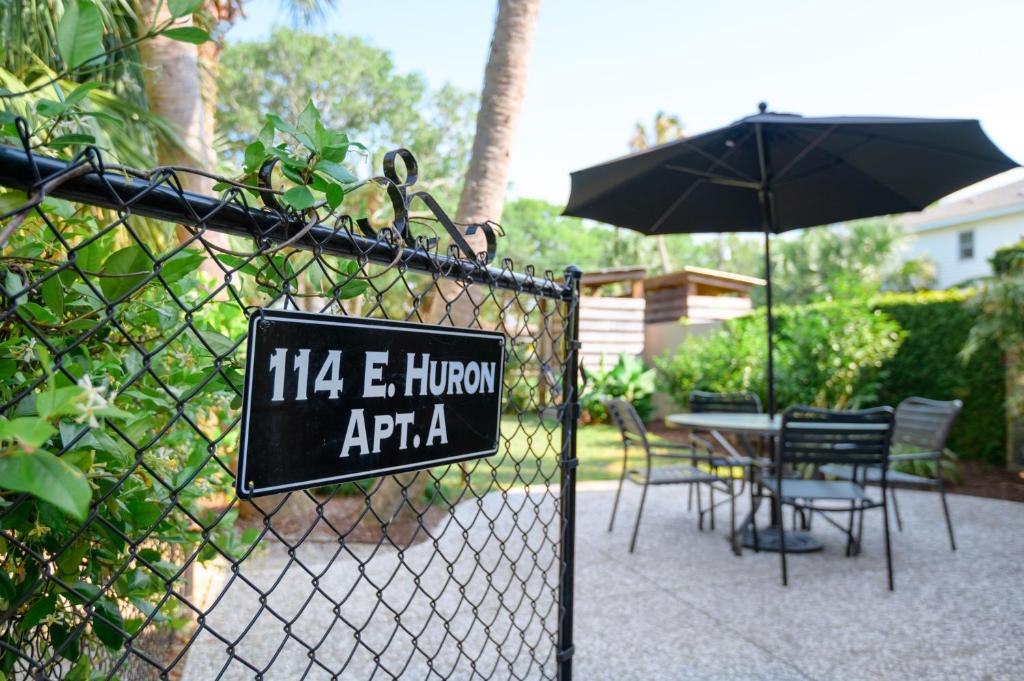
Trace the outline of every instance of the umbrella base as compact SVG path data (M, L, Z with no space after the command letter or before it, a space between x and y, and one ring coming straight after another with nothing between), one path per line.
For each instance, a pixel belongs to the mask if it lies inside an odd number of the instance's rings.
M808 553L822 550L823 545L808 532L794 531L786 531L785 535L786 553ZM780 533L778 527L769 527L763 529L759 529L757 535L758 541L757 550L771 552L779 552L781 548ZM749 526L742 533L742 546L751 549L755 548L753 532Z

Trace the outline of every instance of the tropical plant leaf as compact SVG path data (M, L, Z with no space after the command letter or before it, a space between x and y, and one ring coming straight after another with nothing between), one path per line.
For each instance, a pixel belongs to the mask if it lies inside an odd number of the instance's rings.
M173 40L193 44L202 44L210 40L209 34L205 31L197 27L188 26L165 29L159 34Z
M307 187L303 186L298 186L290 189L285 192L282 197L286 203L296 210L303 210L312 206L315 201L313 195Z
M102 41L103 31L103 22L100 10L89 0L69 0L65 4L65 11L56 29L58 50L67 68L74 69L99 56L104 52Z
M101 288L107 300L114 300L124 295L135 288L152 270L151 262L145 251L137 246L129 246L112 253L103 264L102 272L105 276L100 281Z
M203 0L168 0L168 10L173 18L177 18L193 14L200 8Z
M86 518L91 498L91 490L85 476L81 471L48 452L38 450L30 453L20 451L0 457L0 486L9 490L28 493L55 506L80 521Z

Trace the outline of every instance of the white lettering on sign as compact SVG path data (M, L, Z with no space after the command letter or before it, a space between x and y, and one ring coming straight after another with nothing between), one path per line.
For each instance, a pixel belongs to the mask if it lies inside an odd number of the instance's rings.
M339 457L343 458L381 452L383 442L397 436L399 450L448 444L447 424L444 404L435 402L428 423L417 424L416 412L367 415L364 408L350 409ZM404 384L399 383L406 397L486 394L495 392L496 362L432 360L429 353L406 353ZM328 400L339 399L344 387L341 350L328 350L323 357L312 357L310 349L303 348L292 351L286 348L275 348L270 357L269 368L272 378L271 402L284 402L292 392L286 385L289 354L293 354L291 368L295 383L294 401L306 401L310 398L308 384L311 362L319 361L319 369L313 383L313 393L327 393ZM388 398L394 396L397 386L386 377L389 364L389 351L365 351L361 398Z
M363 397L387 397L386 391L387 387L385 383L381 382L383 375L383 371L388 362L388 357L389 353L387 351L379 352L368 351L366 354L366 367L364 377Z

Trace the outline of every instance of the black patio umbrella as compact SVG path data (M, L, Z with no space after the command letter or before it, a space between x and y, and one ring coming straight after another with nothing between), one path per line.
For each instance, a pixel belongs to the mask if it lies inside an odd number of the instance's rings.
M762 102L757 113L722 128L666 144L572 173L571 194L564 214L592 219L652 235L679 233L756 231L764 233L768 329L768 408L775 414L770 234L799 228L830 224L858 218L920 210L949 193L1018 166L988 139L977 120L874 117L812 117L768 112Z

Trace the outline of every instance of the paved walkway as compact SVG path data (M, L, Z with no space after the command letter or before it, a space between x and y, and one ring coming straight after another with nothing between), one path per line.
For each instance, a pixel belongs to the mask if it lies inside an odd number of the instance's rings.
M936 496L921 492L900 492L905 531L894 535L896 593L887 591L879 512L867 517L862 555L845 559L843 535L819 521L814 527L826 550L790 558L790 587L781 587L777 554L732 555L725 539L727 516L723 507L717 532L698 532L695 513L685 512L685 490L662 488L650 491L636 554L628 554L628 537L640 490L628 485L615 532L605 532L614 489L608 483L582 483L579 494L575 627L575 678L581 681L681 679L1024 679L1024 504L958 496L950 497L960 550L950 552ZM468 655L477 657L477 672L507 679L511 658L518 678L542 678L536 659L518 645L509 627L521 627L539 651L548 649L541 625L551 611L550 574L522 570L535 564L554 565L553 543L542 527L556 525L557 500L553 496L510 493L507 507L497 495L456 508L455 519L469 530L443 532L437 549L457 565L456 574L493 628L483 633L429 542L408 549L401 569L393 552L356 548L348 555L331 543L306 543L293 559L275 545L244 562L239 574L211 587L219 597L187 658L184 680L253 679L253 670L228 653L227 641L240 638L235 654L258 668L271 664L266 679L330 678L326 671L347 664L344 679L388 678L365 648L353 642L353 629L359 628L372 647L389 651L380 664L403 678L480 678L451 642L433 608L444 613L453 632L470 632ZM531 595L524 603L497 605L491 585L517 582ZM463 552L467 542L493 574L473 569L474 561ZM438 657L434 675L414 648ZM254 587L272 593L262 610ZM511 507L529 533L516 532ZM501 549L488 528L490 522L505 542ZM331 603L344 599L341 622ZM404 612L402 626L396 626L393 608ZM366 561L366 577L358 575L358 560ZM315 646L317 662L311 664L309 646ZM416 574L423 589L410 588ZM539 662L550 672L550 659Z

